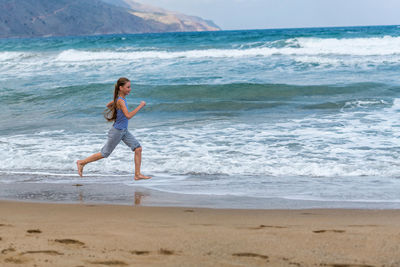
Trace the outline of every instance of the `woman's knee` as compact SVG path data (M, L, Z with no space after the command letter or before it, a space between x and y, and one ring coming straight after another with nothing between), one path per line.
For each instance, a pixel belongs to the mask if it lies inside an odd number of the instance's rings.
M141 146L136 148L135 148L134 152L135 150L135 153L141 153L142 151L142 147Z
M104 151L100 152L101 158L108 158L111 153L112 152L107 151L103 152Z
M107 158L108 158L108 157L112 152L112 150L106 148L108 147L105 146L101 149L100 154L102 158Z

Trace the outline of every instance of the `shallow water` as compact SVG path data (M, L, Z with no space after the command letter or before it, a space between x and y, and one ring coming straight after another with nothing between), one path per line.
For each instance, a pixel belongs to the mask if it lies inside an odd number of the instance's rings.
M102 116L106 103L111 100L115 81L122 75L132 79L133 89L127 100L131 110L143 99L148 105L129 122L129 128L143 146L143 172L155 176L152 180L139 182L141 186L162 191L190 194L248 196L326 201L400 202L400 147L399 136L400 84L397 78L400 65L400 30L397 26L376 27L325 28L154 34L0 40L0 101L3 111L0 115L0 183L30 182L71 184L78 181L96 184L116 183L133 187L133 154L122 142L109 158L87 165L84 179L77 177L75 160L99 151L106 141L106 134L110 126Z

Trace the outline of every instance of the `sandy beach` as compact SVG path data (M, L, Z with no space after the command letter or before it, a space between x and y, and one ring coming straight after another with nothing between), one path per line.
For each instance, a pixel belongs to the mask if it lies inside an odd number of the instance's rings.
M399 140L400 84L400 29L399 25L367 26L319 27L224 30L216 32L201 32L105 35L96 30L96 36L79 35L44 38L4 38L0 43L0 104L3 108L0 117L0 266L42 267L73 266L292 266L400 266L400 151ZM128 111L134 110L144 101L147 105L119 128L128 129L143 148L140 172L154 178L136 181L139 158L125 138L108 157L85 165L82 178L78 173L76 162L101 151L107 142L113 123L106 122L103 112L116 94L124 97ZM114 86L121 76L131 79L131 88L122 89Z
M153 207L114 205L32 203L9 201L0 201L0 266L7 266L254 266L400 266L400 210L313 209L291 210L261 210L217 209L174 207Z

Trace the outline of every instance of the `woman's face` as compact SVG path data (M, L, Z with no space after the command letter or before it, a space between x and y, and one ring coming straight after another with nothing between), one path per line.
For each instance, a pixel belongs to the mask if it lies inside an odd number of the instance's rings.
M122 92L126 95L128 95L130 93L131 89L131 83L130 81L126 83L122 86L120 86L120 88L121 92Z

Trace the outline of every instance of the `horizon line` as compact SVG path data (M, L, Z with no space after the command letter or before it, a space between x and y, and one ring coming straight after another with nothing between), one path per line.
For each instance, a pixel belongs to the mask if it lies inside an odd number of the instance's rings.
M400 24L380 24L376 25L355 25L335 26L314 26L294 27L283 27L263 28L253 28L233 29L222 29L221 27L221 31L232 31L251 30L267 30L286 29L308 29L327 28L345 28L364 27L372 27L387 26L385 27L394 26L400 26Z
M0 37L0 40L15 39L28 39L47 38L51 38L74 37L92 37L105 36L109 36L116 35L114 36L125 35L137 35L156 34L160 34L183 33L181 34L189 33L197 33L216 32L251 31L275 30L285 30L308 29L331 28L349 28L372 27L391 27L400 26L400 24L383 24L381 25L362 25L340 26L323 26L301 27L295 27L289 28L291 27L264 28L242 29L231 29L227 30L223 29L216 31L191 31L169 32L158 32L136 33L111 33L107 34L85 35L65 35L43 36L21 37L16 36L12 37Z

